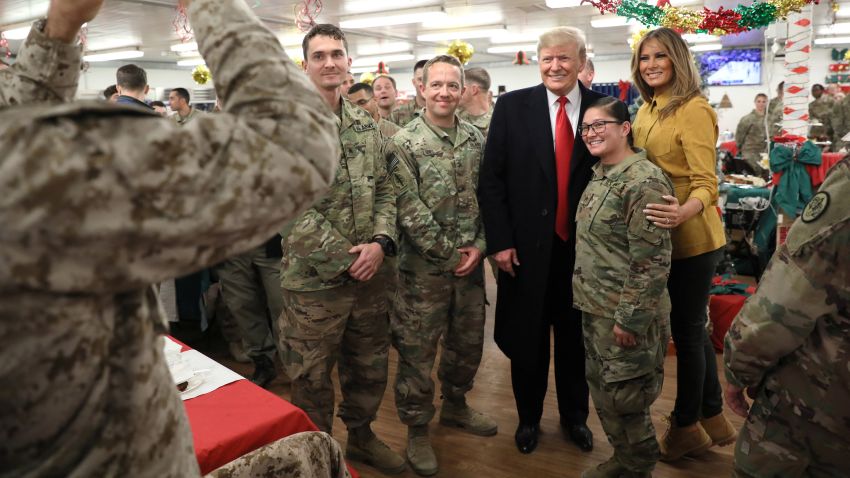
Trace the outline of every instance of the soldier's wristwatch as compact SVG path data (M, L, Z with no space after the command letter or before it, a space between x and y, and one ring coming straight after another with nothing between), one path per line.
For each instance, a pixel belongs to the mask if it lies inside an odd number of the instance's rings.
M393 240L389 237L383 234L374 236L370 242L379 244L383 251L385 256L390 257L394 257L396 254L396 248Z

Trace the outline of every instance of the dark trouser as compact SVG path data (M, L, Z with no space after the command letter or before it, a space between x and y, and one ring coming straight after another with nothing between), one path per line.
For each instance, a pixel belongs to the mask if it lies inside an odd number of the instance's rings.
M723 248L696 256L672 261L668 285L672 308L670 318L672 336L676 347L677 357L677 393L673 414L677 426L686 426L694 424L700 419L714 416L722 412L722 392L718 377L715 353L706 329L707 311L709 292L716 267L723 254Z
M581 313L572 308L572 257L574 246L572 242L564 242L556 237L553 242L550 271L545 300L543 322L537 344L530 344L529 353L537 353L536 360L511 360L512 385L520 421L527 424L538 423L541 417L548 383L550 355L550 327L554 336L554 359L556 390L561 421L571 424L584 424L588 416L588 387L585 377L585 360L581 318Z

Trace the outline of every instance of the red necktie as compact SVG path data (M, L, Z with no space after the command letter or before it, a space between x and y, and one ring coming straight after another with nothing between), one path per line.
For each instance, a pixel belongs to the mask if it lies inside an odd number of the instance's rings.
M556 115L555 153L556 165L558 199L557 203L555 232L563 241L567 241L569 234L569 219L568 187L571 156L574 143L574 135L572 126L566 113L565 106L568 101L566 97L562 96L558 98L560 105Z

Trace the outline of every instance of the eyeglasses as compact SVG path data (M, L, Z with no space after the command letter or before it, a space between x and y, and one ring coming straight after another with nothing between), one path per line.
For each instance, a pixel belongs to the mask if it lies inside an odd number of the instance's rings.
M586 136L589 132L591 127L596 134L600 134L604 132L607 124L623 124L625 121L605 120L600 120L589 124L582 123L579 127L579 132L581 136Z

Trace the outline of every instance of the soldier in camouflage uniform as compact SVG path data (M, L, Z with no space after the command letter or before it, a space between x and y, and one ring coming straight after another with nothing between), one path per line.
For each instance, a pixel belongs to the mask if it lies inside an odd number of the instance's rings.
M615 453L608 461L583 473L582 478L648 477L661 454L648 408L660 394L663 380L663 363L669 336L669 308L666 282L669 274L672 248L669 232L652 224L642 212L648 203L660 203L664 195L673 195L673 187L663 171L648 160L645 151L635 152L632 147L628 107L615 98L605 97L587 108L579 130L590 153L601 158L593 167L593 177L582 195L576 214L576 260L573 281L573 306L583 312L582 321L586 358L586 377L596 411Z
M832 111L831 124L833 132L833 150L838 151L846 146L846 142L841 139L850 131L850 95L846 95L841 101L835 102Z
M336 177L327 195L283 230L282 282L285 309L279 320L280 342L286 369L292 380L292 403L304 410L322 431L332 431L335 396L330 374L339 361L339 378L342 397L338 414L349 430L346 456L365 462L387 473L398 473L406 468L405 461L376 437L369 427L375 418L386 387L388 370L389 330L388 302L381 277L384 256L395 254L396 220L395 192L387 172L382 137L369 113L341 97L339 88L351 63L344 33L334 25L318 24L303 39L304 70L330 106L338 113L340 154Z
M727 377L726 402L738 415L747 416L747 404L743 396L744 388L755 400L738 438L735 453L735 477L758 477L846 476L850 468L850 342L850 159L845 158L833 167L819 191L810 201L790 230L784 244L779 247L763 277L756 294L750 297L736 318L725 339L724 356Z
M776 96L770 99L767 112L768 118L768 129L771 138L780 134L781 132L781 125L783 118L783 112L784 106L783 102L784 94L784 81L777 85Z
M382 118L379 113L378 107L373 88L369 85L365 83L355 83L349 90L348 98L351 102L367 111L378 124L378 128L384 138L385 144L400 128L398 125Z
M99 101L62 104L74 97L81 68L81 48L73 44L81 25L93 19L103 0L52 0L46 19L35 22L14 66L0 72L0 225L0 470L0 477L69 476L191 477L200 475L186 415L164 359L160 337L167 329L153 284L205 267L262 243L328 189L338 152L332 113L270 32L241 0L194 0L187 10L197 41L227 106L222 114L202 116L182 128L152 112Z
M463 68L455 58L443 55L430 60L424 68L422 91L426 99L425 113L397 133L388 146L388 154L398 197L398 222L403 233L399 257L399 285L392 322L393 343L399 354L399 365L395 383L395 400L401 421L409 427L407 457L414 471L423 475L434 475L439 468L428 438L428 425L434 414L434 384L431 376L439 341L443 337L443 352L438 373L444 400L440 418L441 424L461 427L472 433L484 436L497 434L497 424L492 420L466 405L465 394L471 389L482 355L485 313L484 280L481 259L486 247L476 194L484 138L475 127L457 118L455 113L463 88Z
M400 106L398 106L393 110L388 119L402 128L411 121L421 116L423 108L425 107L425 100L420 90L422 84L423 68L427 60L420 60L414 66L412 83L416 92L415 98Z
M273 442L243 456L211 472L206 478L248 478L271 477L335 478L350 478L341 450L337 442L328 433L318 432L302 432Z
M809 115L811 119L820 122L822 126L812 126L809 132L809 137L822 141L830 141L833 135L831 114L834 104L832 98L828 95L824 94L825 91L823 86L819 84L814 84L811 89L812 96L816 99L809 103Z
M486 140L492 115L492 109L490 104L489 91L491 84L490 76L486 70L480 67L465 69L466 90L460 102L461 109L458 113L459 118L472 124L479 129Z
M760 93L756 95L754 102L755 106L753 111L741 119L736 129L735 138L739 154L749 167L752 173L759 176L764 176L768 173L760 164L761 158L761 154L767 151L766 135L765 130L765 115L767 104L767 95Z

